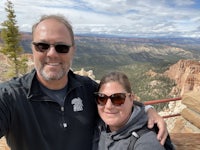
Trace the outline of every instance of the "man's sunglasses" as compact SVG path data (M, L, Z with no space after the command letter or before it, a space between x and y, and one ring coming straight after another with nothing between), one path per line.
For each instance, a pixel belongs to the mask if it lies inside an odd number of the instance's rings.
M116 93L109 96L106 95L106 94L95 92L94 95L95 95L95 99L97 104L102 106L106 105L108 98L111 100L112 104L116 106L120 106L120 105L124 104L126 98L126 94L128 93Z
M36 51L41 52L46 52L48 49L49 51L49 49L51 45L54 46L55 49L57 53L68 53L70 49L71 46L69 45L59 43L55 44L52 44L41 42L36 43L38 42L32 42L32 44L36 47Z

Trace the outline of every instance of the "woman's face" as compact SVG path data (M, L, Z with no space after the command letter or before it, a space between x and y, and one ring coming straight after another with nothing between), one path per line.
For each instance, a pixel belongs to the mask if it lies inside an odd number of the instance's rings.
M102 93L108 96L109 96L116 93L127 93L124 104L123 104L119 106L113 105L110 98L108 98L106 104L102 106L103 105L98 105L98 110L99 114L102 119L109 127L111 131L115 131L122 127L124 125L125 125L129 118L131 114L133 105L133 95L129 93L128 94L120 83L112 81L113 82L109 82L102 85L99 91L99 93Z

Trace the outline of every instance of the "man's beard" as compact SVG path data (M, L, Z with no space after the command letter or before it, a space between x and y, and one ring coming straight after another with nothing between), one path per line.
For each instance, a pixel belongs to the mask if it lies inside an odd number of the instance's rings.
M64 76L66 76L66 70L65 72L63 68L61 71L60 71L56 73L51 74L53 73L47 73L46 70L45 72L43 68L42 70L41 68L40 73L44 79L48 81L53 80L59 80Z
M44 66L40 66L40 68L38 68L38 70L40 74L43 78L44 79L47 81L55 80L59 80L63 77L66 76L66 75L69 70L70 69L67 69L63 67L62 68L62 69L57 72L46 71L44 68Z

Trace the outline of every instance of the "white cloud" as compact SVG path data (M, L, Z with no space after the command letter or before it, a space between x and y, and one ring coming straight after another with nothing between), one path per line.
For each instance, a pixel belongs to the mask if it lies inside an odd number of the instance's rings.
M185 36L185 33L188 37L191 33L192 36L200 37L199 30L198 31L200 20L199 16L200 12L200 2L197 0L175 0L171 1L165 0L108 0L59 0L56 1L52 0L43 0L39 1L31 0L12 0L17 17L17 21L21 30L26 31L31 31L31 27L34 22L39 19L41 14L48 14L57 13L65 15L71 22L74 27L75 33L85 33L89 32L96 33L94 32L103 33L116 33L138 35L161 35L166 34L170 32L170 35L174 33L174 35L181 35ZM0 20L2 21L6 19L6 15L4 7L0 7ZM5 6L6 0L0 0L0 6Z
M174 2L175 4L180 6L191 5L195 4L195 1L193 0L174 0Z

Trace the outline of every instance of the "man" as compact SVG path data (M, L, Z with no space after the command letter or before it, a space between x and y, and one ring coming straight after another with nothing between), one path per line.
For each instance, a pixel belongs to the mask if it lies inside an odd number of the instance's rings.
M0 85L0 137L5 135L9 146L13 149L18 150L89 150L92 148L92 143L93 131L98 115L93 93L97 90L97 83L86 77L75 75L70 69L75 51L74 35L71 26L66 19L61 16L53 15L48 16L43 16L38 23L34 24L32 30L32 49L35 67L33 71L19 78L15 78ZM167 133L165 123L161 117L152 109L148 111L149 117L149 127L152 127L154 123L158 123L160 130L157 138L161 139L161 143L164 143Z

